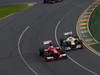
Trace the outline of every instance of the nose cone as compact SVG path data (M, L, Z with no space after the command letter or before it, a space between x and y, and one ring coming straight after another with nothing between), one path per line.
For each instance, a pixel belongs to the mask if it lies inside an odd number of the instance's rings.
M75 45L75 42L70 43L73 45Z

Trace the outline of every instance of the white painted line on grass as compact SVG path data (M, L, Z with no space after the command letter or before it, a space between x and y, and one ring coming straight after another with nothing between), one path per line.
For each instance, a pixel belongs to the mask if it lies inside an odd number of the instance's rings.
M23 30L19 38L18 43L18 53L20 56L20 57L29 70L32 71L35 75L39 75L38 74L28 63L24 58L21 51L20 46L21 40L24 34L30 27L31 26L28 26L24 29L26 30Z

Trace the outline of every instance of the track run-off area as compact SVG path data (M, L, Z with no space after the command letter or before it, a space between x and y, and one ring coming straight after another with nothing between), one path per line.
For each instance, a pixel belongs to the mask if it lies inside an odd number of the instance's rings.
M33 0L39 3L38 4L29 8L28 9L17 13L9 17L2 20L0 20L0 35L1 33L0 40L0 75L99 75L100 73L100 58L91 52L86 48L85 47L81 50L72 51L68 52L68 59L60 60L49 62L44 62L42 58L38 56L38 50L41 45L41 42L47 40L54 40L52 41L56 43L54 44L59 44L58 40L62 37L64 32L72 31L75 35L76 33L76 25L78 18L81 14L93 1L94 0L75 0L77 1L71 0L64 0L63 2L54 4L43 4L42 1L38 0ZM27 2L34 2L31 0L2 0L4 1L0 1L0 4Z

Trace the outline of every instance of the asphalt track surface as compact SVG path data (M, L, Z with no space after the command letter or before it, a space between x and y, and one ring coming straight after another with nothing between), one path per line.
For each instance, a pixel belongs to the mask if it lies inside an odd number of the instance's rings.
M63 2L55 4L43 4L42 1L36 1L40 3L36 6L30 8L21 12L19 12L14 15L0 21L0 75L44 75L94 75L95 72L98 75L100 75L100 58L94 54L89 51L89 50L85 48L81 50L73 51L69 52L68 54L73 60L77 62L81 65L86 68L86 69L83 68L78 65L70 59L59 60L51 62L44 62L43 59L38 56L38 49L40 46L40 44L42 41L50 39L56 42L55 37L55 28L57 27L57 39L59 39L64 36L63 35L64 32L70 31L74 32L75 35L76 33L76 28L75 28L77 20L79 16L88 6L90 4L94 1L92 0L64 0ZM33 0L10 0L2 0L4 1L0 1L0 4L14 3L18 2L30 2ZM87 68L91 71L94 73L92 73L86 70ZM28 65L27 66L25 62L27 62ZM25 63L23 60L24 57ZM20 49L18 48L19 46L20 48ZM29 68L30 66L31 68L31 69ZM21 55L20 53L21 51ZM21 56L22 54L22 58Z

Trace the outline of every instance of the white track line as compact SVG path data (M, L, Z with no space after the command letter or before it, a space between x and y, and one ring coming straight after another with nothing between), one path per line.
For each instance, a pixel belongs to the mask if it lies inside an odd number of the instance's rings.
M34 73L35 75L39 75L38 74L28 63L24 58L21 52L20 45L21 40L24 34L30 27L31 26L28 26L24 29L26 30L23 30L19 38L18 43L18 53L20 56L20 57L24 63L28 68L28 69Z
M99 75L88 68L82 65L76 61L71 57L68 55L68 58L74 63L83 69L89 72L94 75ZM58 41L57 34L57 30L62 21L63 21L64 17L60 20L59 20L55 28L55 39L59 47L61 48L61 47Z

